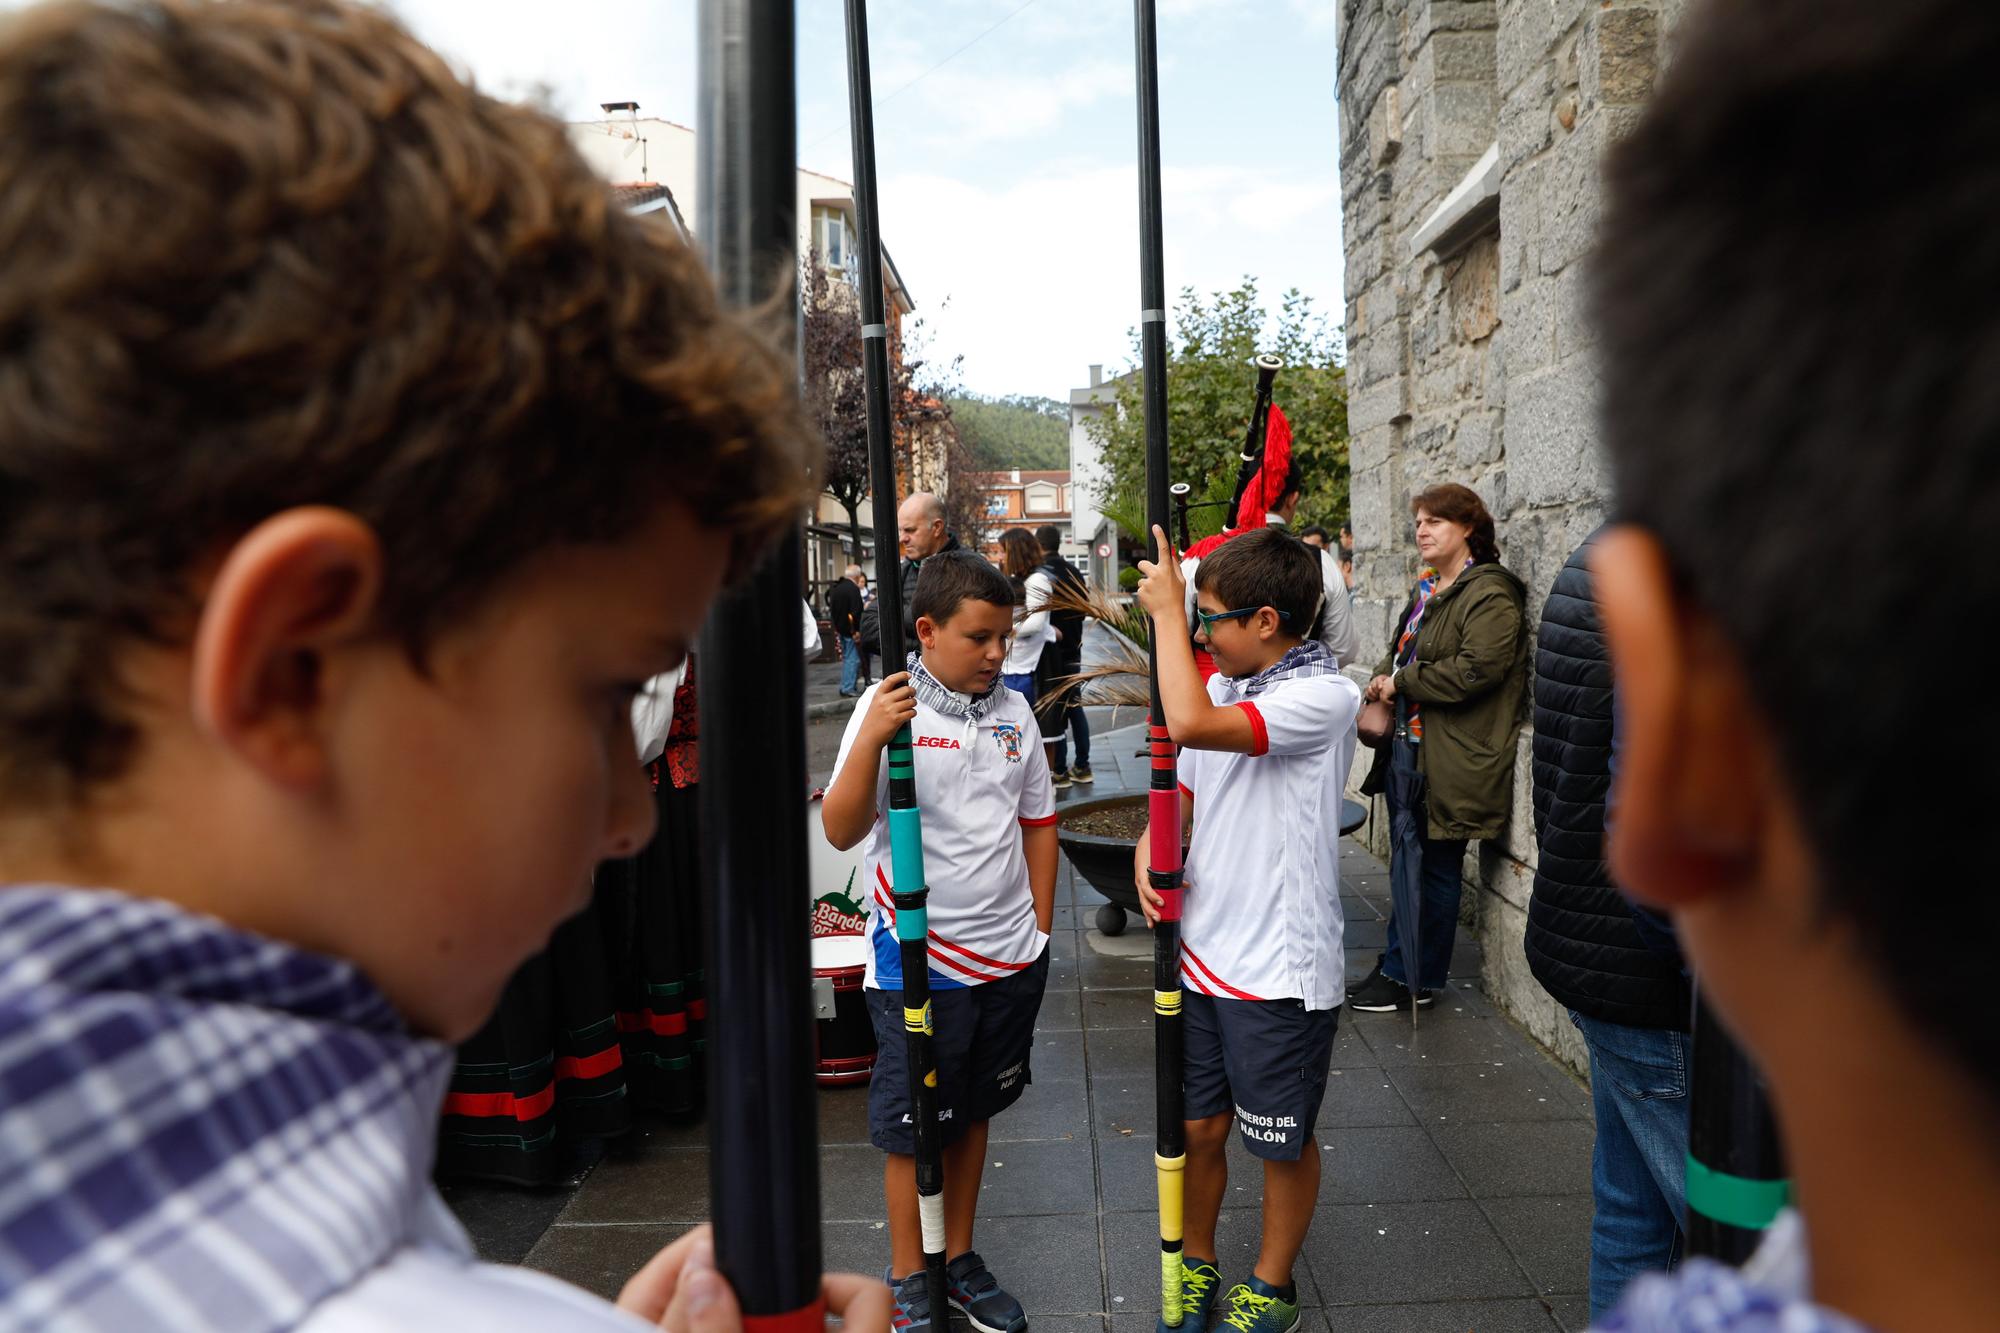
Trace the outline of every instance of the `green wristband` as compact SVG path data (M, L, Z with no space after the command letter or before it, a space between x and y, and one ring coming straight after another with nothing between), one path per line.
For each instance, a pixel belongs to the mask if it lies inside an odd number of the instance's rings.
M1766 1230L1790 1201L1790 1183L1788 1179L1760 1180L1741 1177L1715 1170L1698 1161L1690 1154L1686 1160L1686 1202L1690 1209L1714 1220L1746 1230Z

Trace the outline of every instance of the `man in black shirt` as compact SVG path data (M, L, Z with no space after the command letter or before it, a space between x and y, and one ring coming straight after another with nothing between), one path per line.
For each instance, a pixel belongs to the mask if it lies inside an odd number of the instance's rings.
M833 584L827 599L832 628L841 645L842 665L842 680L840 692L843 697L853 697L860 692L859 680L861 672L860 617L863 605L862 586L866 578L859 565L851 564L845 569L843 578Z
M934 494L919 491L911 494L898 509L899 540L905 559L900 571L905 652L917 652L919 647L914 609L915 587L922 562L934 554L961 548L957 538L947 531L943 503ZM888 645L884 643L885 675L905 669L899 657L892 669L888 664Z

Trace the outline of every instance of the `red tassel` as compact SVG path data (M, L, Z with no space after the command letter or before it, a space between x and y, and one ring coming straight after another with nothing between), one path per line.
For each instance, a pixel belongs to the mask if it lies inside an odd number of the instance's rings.
M1252 530L1265 525L1265 518L1281 496L1286 476L1289 471L1292 433L1287 419L1279 406L1274 403L1269 407L1266 436L1259 473L1245 490L1237 515L1236 528L1244 530Z

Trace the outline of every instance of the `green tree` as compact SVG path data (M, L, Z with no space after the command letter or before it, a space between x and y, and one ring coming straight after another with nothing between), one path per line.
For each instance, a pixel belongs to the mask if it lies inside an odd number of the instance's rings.
M1191 513L1190 534L1196 541L1223 528L1226 503L1233 495L1255 391L1254 355L1267 351L1285 360L1272 396L1291 424L1293 452L1305 484L1297 522L1333 525L1348 515L1349 477L1344 351L1338 330L1296 288L1285 293L1273 328L1260 304L1254 279L1246 277L1236 289L1203 297L1185 288L1175 309L1169 341L1167 403L1170 481L1190 484L1194 503L1216 504ZM1101 444L1105 479L1099 505L1129 536L1145 535L1145 435L1142 376L1135 373L1119 380L1115 410L1094 416L1089 427ZM1138 336L1133 334L1133 364L1139 363Z

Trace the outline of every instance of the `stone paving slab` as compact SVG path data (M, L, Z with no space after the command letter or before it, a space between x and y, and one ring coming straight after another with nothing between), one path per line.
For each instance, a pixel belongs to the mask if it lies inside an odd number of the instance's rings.
M1317 1131L1326 1163L1321 1198L1297 1273L1308 1332L1576 1330L1585 1324L1591 1133L1588 1094L1498 1013L1477 987L1478 950L1461 943L1452 982L1412 1029L1408 1015L1342 1014ZM993 1121L975 1244L1028 1306L1035 1333L1152 1333L1157 1305L1157 1236L1154 1209L1151 979L1148 959L1101 954L1090 918L1101 897L1065 870L1057 901L1071 912L1054 931L1050 986L1037 1027L1033 1083L1016 1107ZM707 1210L706 1158L701 1127L661 1125L616 1148L584 1181L526 1255L526 1263L606 1294ZM879 1153L866 1144L866 1089L820 1092L825 1259L829 1267L880 1272L888 1257ZM1229 1190L1217 1234L1227 1282L1239 1281L1253 1259L1260 1229L1260 1165L1232 1138ZM1372 967L1387 911L1387 876L1380 863L1350 844L1341 858L1352 962ZM1144 762L1132 757L1140 727L1094 737L1098 784L1061 793L1065 804L1145 781ZM492 1255L519 1245L526 1223L482 1215L476 1198L454 1200Z
M565 1188L532 1190L473 1183L444 1183L439 1192L472 1237L479 1257L487 1262L521 1264L567 1206L573 1191Z
M1321 1204L1306 1240L1305 1252L1316 1274L1346 1303L1406 1303L1531 1295L1532 1283L1489 1220L1480 1202L1468 1198L1407 1203Z
M526 1265L568 1281L608 1299L615 1299L623 1284L658 1251L690 1229L687 1224L630 1224L586 1225L562 1223L551 1227L525 1258Z

